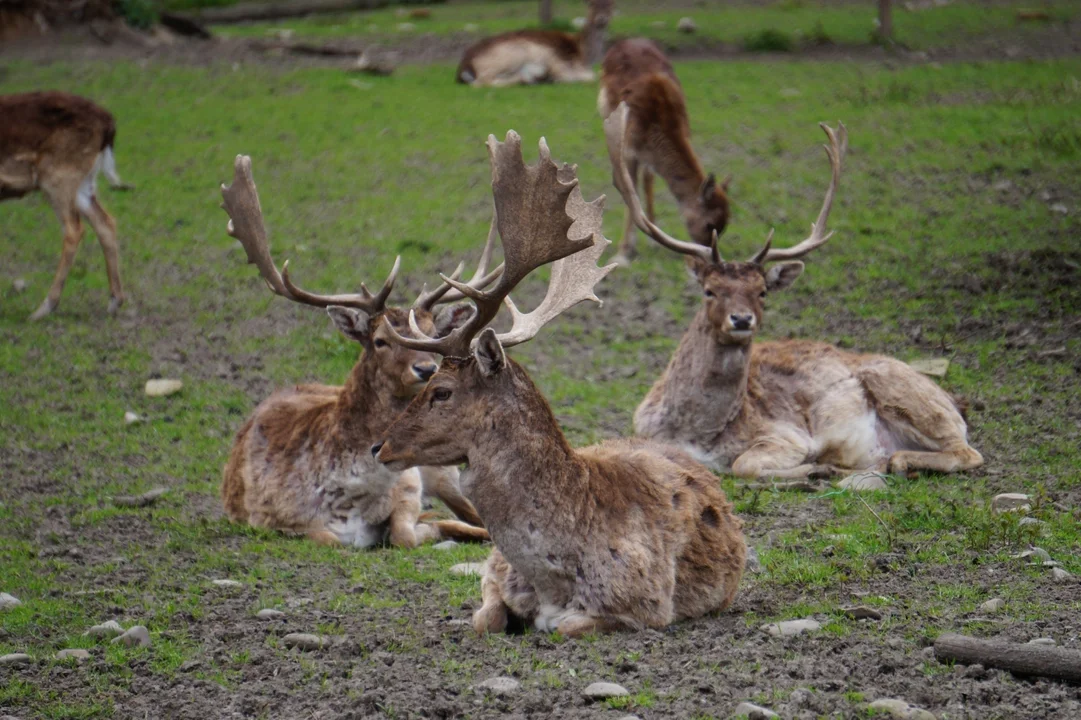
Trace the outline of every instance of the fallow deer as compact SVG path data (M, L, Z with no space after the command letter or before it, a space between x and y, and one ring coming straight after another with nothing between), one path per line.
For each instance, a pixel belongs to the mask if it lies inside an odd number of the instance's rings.
M789 287L803 271L803 263L795 260L823 245L832 235L826 228L847 147L847 134L843 124L835 131L823 124L830 143L825 147L831 166L831 178L821 210L808 238L788 249L771 249L772 231L763 248L746 262L724 261L717 249L674 239L644 216L623 158L629 110L623 105L605 121L605 131L616 183L638 228L661 245L691 258L705 298L665 371L636 410L634 424L638 436L675 443L712 468L747 477L801 478L872 469L902 474L921 469L952 473L981 466L982 456L968 444L966 423L949 394L902 361L879 355L849 353L826 343L794 340L751 344L761 324L766 293Z
M708 247L714 234L722 234L729 220L728 180L718 184L714 175L705 172L690 142L690 124L683 90L669 60L655 44L646 39L627 39L615 43L604 56L597 110L607 119L618 105L625 102L629 109L624 150L626 154L625 161L633 190L637 193L639 168L641 168L648 220L654 221L654 172L663 178L678 203L681 215L693 241ZM630 262L635 254L636 228L628 211L617 262Z
M400 472L387 470L372 459L368 448L437 370L435 355L390 344L390 326L408 332L405 310L386 305L400 266L399 257L380 291L373 295L362 284L360 294L322 296L306 292L291 282L286 264L280 273L271 256L249 157L237 156L232 186L221 186L230 234L239 240L273 293L299 303L324 308L342 333L362 346L362 353L344 386L302 385L270 395L239 430L223 474L222 497L226 511L233 520L305 536L323 544L368 547L388 540L395 546L411 547L441 537L474 540L488 539L475 510L459 491L457 467L428 467ZM471 311L467 304L452 305L433 316L434 304L464 297L446 283L433 291L423 291L410 312L426 333L444 333L458 326ZM454 521L419 523L423 488L440 498L466 523ZM486 274L492 246L490 241L470 286L483 287L493 281L501 269Z
M586 23L578 33L569 33L555 30L533 29L513 31L484 38L466 49L456 72L456 82L481 87L492 87L549 82L591 82L594 78L592 64L598 59L603 46L605 33L612 11L612 0L593 0L590 5Z
M119 252L116 237L116 222L97 199L97 177L102 171L116 188L126 188L117 174L113 147L116 133L115 119L108 111L87 99L61 92L35 92L0 97L0 201L20 197L39 189L48 199L63 228L63 248L58 268L46 297L29 319L39 321L58 307L63 288L83 236L82 220L86 218L97 235L105 258L110 290L109 314L115 313L124 300L119 270Z
M480 291L444 278L475 302L476 312L461 326L442 338L427 337L417 313L410 314L411 339L387 324L393 341L404 347L445 356L441 368L371 450L381 464L398 472L417 465L468 463L461 488L476 507L495 544L482 578L483 605L472 618L479 633L503 631L510 614L543 630L555 630L567 636L624 628L659 627L726 608L735 596L746 558L741 525L711 473L681 450L644 440L618 440L576 450L569 446L547 402L522 367L506 356L504 350L533 338L543 325L580 301L598 301L592 287L616 266L598 267L596 263L608 243L600 234L603 197L588 204L582 197L573 166L556 167L542 138L538 165L524 165L520 137L511 130L504 143L488 138L496 211L506 268L494 288ZM509 299L510 291L533 270L553 262L547 294L535 310L523 315ZM514 320L509 331L500 335L488 326L505 302Z

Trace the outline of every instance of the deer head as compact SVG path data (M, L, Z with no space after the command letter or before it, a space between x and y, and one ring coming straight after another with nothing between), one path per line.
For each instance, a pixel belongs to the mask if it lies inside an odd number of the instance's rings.
M411 313L410 324L414 338L404 337L391 329L394 341L403 346L445 355L444 363L425 389L387 430L386 440L371 448L378 461L393 469L430 464L455 464L468 456L470 445L483 431L505 426L508 419L516 428L549 409L522 369L506 357L505 349L532 339L544 324L583 300L598 302L592 288L616 266L598 267L597 262L609 242L600 233L604 197L587 203L580 193L575 166L556 166L542 137L538 164L526 166L522 158L520 137L511 130L503 143L490 136L488 142L498 231L505 259L502 273L492 290L478 290L444 275L443 280L472 300L477 311L462 325L441 338L427 337ZM508 295L532 271L551 262L552 266L547 294L535 310L522 314ZM513 318L511 330L498 335L488 324L495 318L501 305L506 305Z
M714 236L722 234L727 226L730 211L727 190L730 177L719 183L711 172L707 177L699 189L695 202L682 208L683 219L693 242L706 247L710 247Z
M847 130L841 123L836 131L824 124L819 124L830 141L824 147L831 166L831 179L817 220L812 224L810 237L787 249L772 248L772 229L762 249L745 262L723 260L717 246L718 229L714 229L707 243L689 243L669 236L645 216L623 160L625 133L628 111L627 104L623 103L604 121L604 125L614 182L628 206L637 227L659 244L689 258L695 275L703 290L705 313L719 342L723 344L749 344L761 323L764 300L768 292L785 288L792 284L805 268L798 259L826 243L833 234L825 229L839 181L843 159L847 149Z
M465 296L446 282L430 292L425 287L410 311L386 306L400 268L399 256L380 290L373 294L362 283L358 294L319 295L305 291L291 281L287 261L280 272L270 253L258 195L252 174L250 157L237 155L233 183L229 186L222 185L223 207L229 215L228 233L239 240L247 253L248 262L257 266L268 287L276 294L301 304L324 308L340 332L346 337L360 344L364 348L357 368L372 380L372 385L385 390L394 397L407 398L414 396L438 369L435 353L422 349L413 349L391 341L394 330L412 336L411 322L425 335L444 336L468 320L474 310L466 303L451 304L434 313L435 305L461 299ZM494 238L494 222L476 272L470 282L460 285L470 288L484 288L501 274L501 267L487 274ZM465 267L463 263L451 277L455 281Z

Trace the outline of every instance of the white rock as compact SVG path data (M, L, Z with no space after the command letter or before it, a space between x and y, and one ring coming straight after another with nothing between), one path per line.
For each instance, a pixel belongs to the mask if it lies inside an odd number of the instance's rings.
M904 700L896 699L880 699L870 703L869 708L871 709L884 711L892 717L902 720L936 720L935 716L929 712L912 706Z
M450 550L458 547L459 543L453 540L446 540L433 545L433 548L439 550Z
M741 702L733 711L733 717L746 717L750 720L762 720L781 717L778 714L768 709L749 702Z
M291 633L286 635L282 639L282 643L289 648L297 648L301 650L318 650L330 645L330 639L326 637L318 635L305 633Z
M212 584L218 587L225 588L233 588L242 587L242 583L238 581L233 580L229 579L216 579L212 580Z
M162 487L158 487L139 495L129 496L116 496L112 498L113 505L123 507L146 507L155 503L161 498L168 493L168 488Z
M813 632L819 630L821 626L817 621L809 618L803 619L771 623L760 626L760 630L764 631L773 636L778 637L785 637L798 635L805 632Z
M482 575L484 570L484 563L461 563L453 565L450 569L450 573L458 575Z
M79 648L72 648L70 649L64 649L59 651L56 656L57 660L74 659L80 661L90 659L91 655L87 650Z
M183 387L182 381L174 379L153 379L147 381L145 387L145 395L153 397L160 397L172 395L180 391Z
M1040 564L1048 562L1053 562L1049 553L1045 550L1039 547L1031 546L1029 550L1024 551L1011 557L1019 559L1029 559L1033 561L1029 564Z
M883 617L879 611L873 608L865 606L850 606L842 608L842 612L854 619L864 619L879 620Z
M610 698L627 696L630 694L628 690L618 684L606 682L595 682L586 687L583 691L583 696L589 699L597 701L605 700Z
M141 418L135 413L131 411L126 411L124 415L124 421L126 425L134 424L139 422Z
M23 653L13 653L0 656L0 665L22 665L27 664L31 661L31 657L27 654Z
M907 364L922 374L934 377L945 377L947 373L950 362L947 358L927 358L912 361Z
M1069 209L1065 204L1061 203L1055 203L1050 205L1050 210L1055 213L1065 215L1069 213Z
M697 25L692 17L681 17L677 24L677 31L690 34L696 32L697 28Z
M1055 581L1060 582L1068 582L1073 576L1069 572L1059 567L1054 567L1052 570L1052 576Z
M572 19L571 23L573 27L577 30L582 30L585 26L587 21L585 17L579 16Z
M992 189L993 189L999 192L1007 192L1013 189L1014 186L1011 180L1005 179L996 182L992 184Z
M979 606L979 610L984 613L993 614L1000 612L1004 608L1006 604L1004 600L1000 598L993 598L983 603Z
M888 487L885 481L879 473L873 472L861 472L848 476L837 483L838 488L856 491L871 491L884 490Z
M0 610L5 610L20 606L23 603L15 597L5 592L0 592Z
M120 635L124 633L124 629L114 620L110 620L101 624L93 626L84 635L95 637L111 638Z
M474 689L498 695L508 695L517 692L521 686L519 681L509 677L498 676L490 678L474 686Z
M265 608L256 613L256 618L267 621L273 620L285 616L285 612L275 609L269 608Z
M1030 640L1027 644L1033 645L1048 646L1054 646L1058 643L1052 638L1035 638Z
M151 643L149 632L145 626L137 625L130 628L120 636L114 638L110 643L121 645L128 647L149 647Z
M25 290L27 286L27 282L22 278L15 278L12 284L13 290L17 293L21 293Z
M993 510L1000 513L1002 512L1026 510L1030 510L1031 506L1030 499L1028 495L1020 493L1002 493L994 497L991 504Z

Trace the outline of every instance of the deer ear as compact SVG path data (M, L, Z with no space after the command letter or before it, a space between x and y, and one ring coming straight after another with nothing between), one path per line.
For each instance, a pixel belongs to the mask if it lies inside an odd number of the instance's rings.
M505 354L493 328L488 327L476 338L473 354L484 376L490 377L500 372L506 365Z
M327 312L339 330L344 335L348 338L367 346L370 340L369 331L369 315L363 311L339 306L328 306Z
M701 285L704 281L707 271L711 264L700 257L694 256L685 256L685 264L688 271L694 277Z
M471 318L475 311L473 307L470 303L459 303L447 306L440 310L434 321L437 337L444 337L455 329L463 324Z
M711 173L707 177L700 188L700 198L703 204L707 203L711 199L715 192L716 186L716 179L715 175Z
M804 269L804 263L799 261L790 261L776 264L769 268L766 274L766 283L768 291L780 290L788 287L801 275Z

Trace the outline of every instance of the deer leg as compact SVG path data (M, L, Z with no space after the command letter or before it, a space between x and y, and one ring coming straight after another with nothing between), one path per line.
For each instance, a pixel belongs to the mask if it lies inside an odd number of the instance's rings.
M96 196L91 196L89 207L83 213L98 237L105 259L110 289L110 302L108 308L109 315L115 313L124 300L119 271L119 259L118 246L116 238L116 224L114 219L99 203Z
M324 529L309 531L306 535L307 538L321 545L336 547L342 545L340 538L332 532Z
M399 480L390 490L391 499L390 530L389 538L392 545L397 547L412 548L426 542L437 538L439 532L430 526L418 523L421 512L422 485L419 472L413 468L402 473Z
M579 638L585 635L612 632L623 628L623 624L613 618L597 617L574 611L568 611L556 620L554 629L566 638Z
M629 265L636 254L635 244L637 237L637 229L630 208L626 208L624 231L619 250L613 261L620 264ZM638 178L638 160L627 158L626 167L631 180L631 191L637 194Z
M498 548L494 548L485 564L481 585L483 603L481 608L473 614L473 628L480 634L491 632L500 632L505 631L509 615L513 615L528 622L537 616L539 609L539 600L533 586L505 560Z
M63 246L59 265L48 293L44 301L30 317L32 321L40 320L50 314L57 306L83 234L82 223L73 203L57 209L57 214L63 226Z
M983 464L983 459L980 453L966 444L956 449L935 452L931 451L898 451L891 456L888 463L888 472L900 475L906 475L909 471L924 470L946 473L951 473L976 468Z
M646 206L645 210L647 218L652 222L655 221L654 202L654 173L650 167L646 165L643 170L643 188Z
M421 467L420 471L425 495L438 497L460 520L478 527L483 527L483 522L477 513L473 505L462 495L459 484L459 473L456 467Z
M809 449L793 444L769 443L760 443L743 453L733 462L731 470L734 475L747 478L786 478L805 478L813 474L820 474L827 468L806 462Z
M475 632L482 635L488 633L497 633L505 631L508 623L509 610L501 592L501 579L498 575L498 571L493 571L490 561L481 582L482 606L473 614L472 621Z

